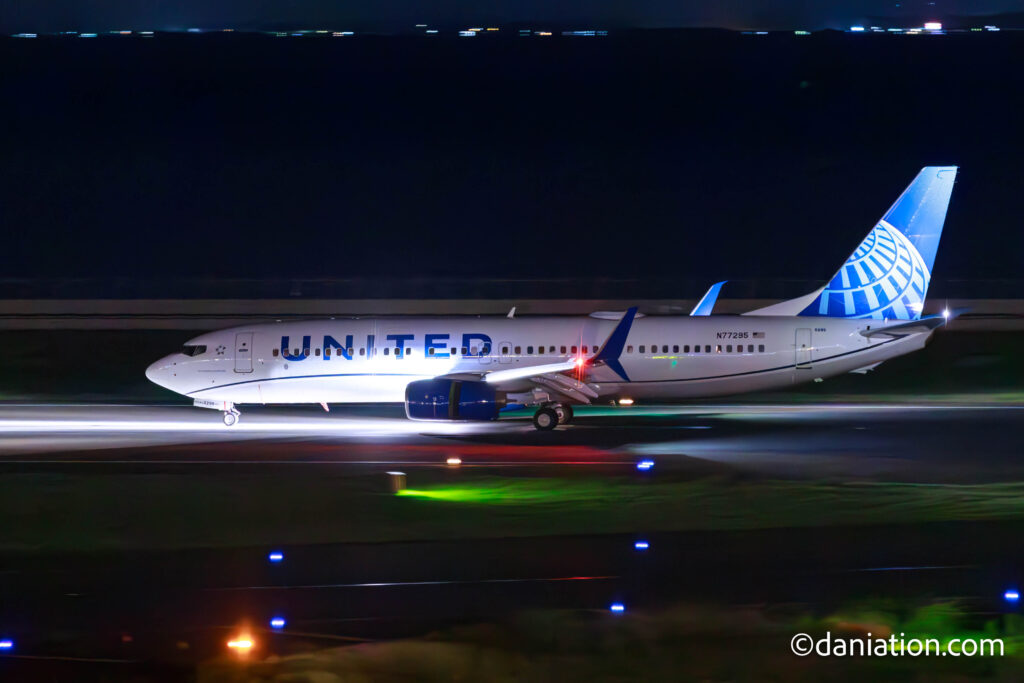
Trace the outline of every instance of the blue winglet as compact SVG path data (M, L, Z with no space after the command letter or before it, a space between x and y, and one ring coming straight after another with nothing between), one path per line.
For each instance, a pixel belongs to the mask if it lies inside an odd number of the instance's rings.
M630 307L625 313L616 327L609 336L598 352L591 360L591 364L603 363L628 382L629 378L619 360L623 350L634 319L637 313L637 307Z
M707 316L711 315L714 306L717 301L718 296L723 286L727 281L723 281L714 284L710 287L704 296L691 312L689 316Z

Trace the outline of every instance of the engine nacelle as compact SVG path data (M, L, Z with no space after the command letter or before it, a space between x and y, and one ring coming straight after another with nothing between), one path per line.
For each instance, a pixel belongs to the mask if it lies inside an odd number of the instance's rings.
M411 382L406 389L405 409L407 417L414 420L475 420L486 421L498 419L500 410L505 406L507 401L505 392L499 392L493 387L482 381L447 379L433 379Z

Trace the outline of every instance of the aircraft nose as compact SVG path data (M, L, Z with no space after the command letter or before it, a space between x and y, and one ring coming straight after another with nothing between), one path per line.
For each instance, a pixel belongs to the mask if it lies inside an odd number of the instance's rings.
M167 356L155 362L148 366L145 373L148 380L159 386L174 390L170 385L173 374L173 366L172 356Z

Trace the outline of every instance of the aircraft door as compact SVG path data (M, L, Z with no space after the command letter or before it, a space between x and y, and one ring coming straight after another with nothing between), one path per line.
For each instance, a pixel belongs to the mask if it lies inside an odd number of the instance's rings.
M810 369L812 366L812 353L813 349L812 342L812 330L809 328L797 328L795 334L795 361L797 369Z
M235 365L233 370L237 373L248 373L253 372L253 356L252 345L254 336L252 332L236 333L234 356Z

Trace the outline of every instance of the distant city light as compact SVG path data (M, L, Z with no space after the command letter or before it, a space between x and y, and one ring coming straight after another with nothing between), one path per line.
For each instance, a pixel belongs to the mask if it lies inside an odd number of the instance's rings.
M99 35L95 33L83 33L79 35L79 37L84 38L95 38Z
M654 461L649 459L645 459L638 462L636 466L638 470L646 471L652 469L654 465Z
M464 31L459 31L458 35L462 37L473 37L477 35L476 31L470 30L462 30Z
M865 30L863 26L851 26L850 29L851 32L862 32Z
M13 37L18 38L36 38L38 37L36 33L17 33L19 34L14 34Z
M984 27L986 31L998 31L1000 30L997 26L993 25L985 25Z
M1009 602L1017 602L1020 597L1018 590L1011 589L1004 592L1004 599Z
M187 31L189 33L201 33L201 29L197 28L188 28Z
M640 550L645 550L649 549L649 542L644 540L635 541L634 545L635 549Z
M14 645L13 641L9 639L2 639L0 642L0 650L9 650L13 649Z
M924 29L933 31L942 30L942 26L941 22L926 22L924 25Z
M270 621L271 628L276 629L281 629L285 627L286 623L285 618L281 617L273 617Z
M495 27L488 27L486 30L490 32L495 32L499 31L499 28Z
M425 24L416 24L415 26L418 28L425 28L429 25Z
M437 34L439 30L435 29L429 29L425 31L428 34Z
M625 610L625 606L621 603L611 603L610 610L615 613L623 613Z
M278 551L274 551L268 554L268 560L273 563L278 563L283 561L284 557L283 553Z
M549 31L540 31L536 33L538 34L536 35L543 36L550 36L553 34Z
M457 466L462 464L461 458L456 456L447 458L446 464L450 466Z
M804 30L797 30L793 32L795 33L793 34L803 36L810 35L812 34L808 31Z

